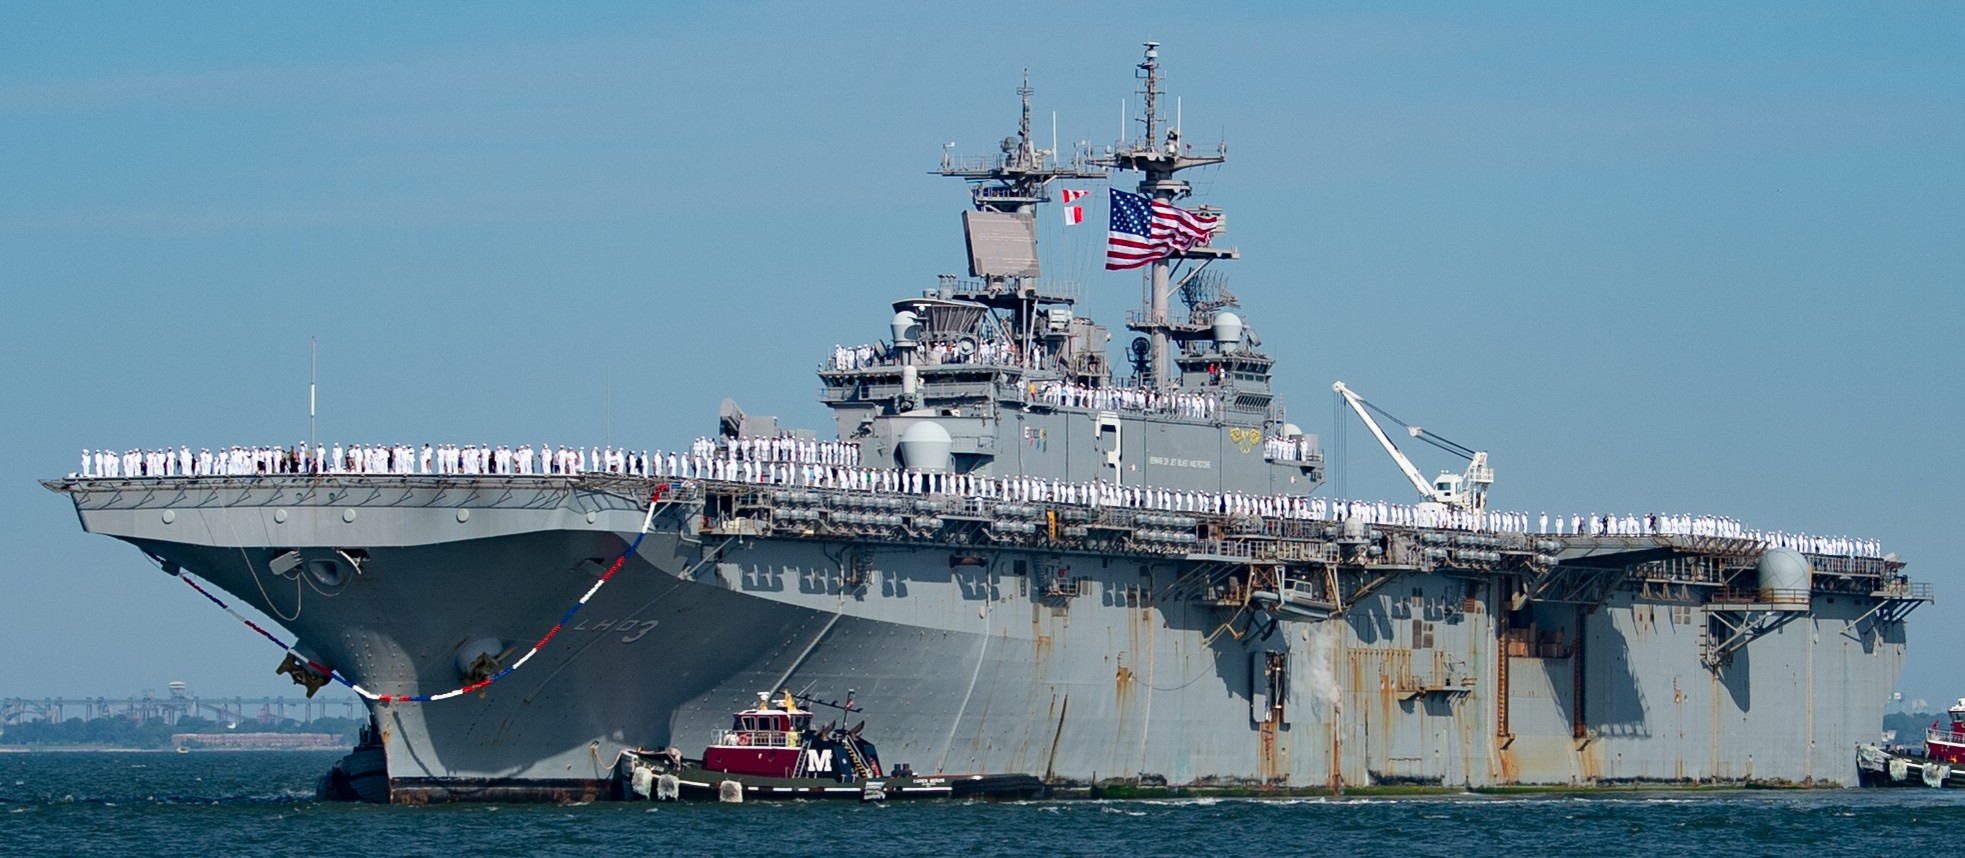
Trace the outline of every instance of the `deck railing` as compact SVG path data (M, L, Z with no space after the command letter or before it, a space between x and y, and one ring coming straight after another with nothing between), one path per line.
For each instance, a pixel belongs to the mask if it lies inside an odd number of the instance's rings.
M796 734L777 731L718 730L713 733L712 744L723 746L740 745L754 747L793 747L797 745Z
M1759 589L1733 590L1729 589L1718 592L1710 600L1715 603L1744 604L1805 605L1811 601L1811 591L1806 589Z

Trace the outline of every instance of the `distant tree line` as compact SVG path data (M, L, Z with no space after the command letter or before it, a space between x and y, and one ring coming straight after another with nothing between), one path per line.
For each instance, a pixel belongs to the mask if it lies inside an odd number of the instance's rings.
M228 728L227 723L196 716L182 716L174 724L158 719L142 719L124 715L91 719L73 718L60 722L32 721L8 725L0 735L0 746L96 746L147 749L166 749L172 746L171 735L178 733L224 733L243 732L324 733L342 737L350 744L354 743L365 720L345 717L326 717L306 722L289 719L238 722L236 727Z
M1927 712L1891 712L1884 716L1882 727L1884 731L1896 730L1895 744L1921 745L1924 740L1926 729L1942 717L1938 714Z

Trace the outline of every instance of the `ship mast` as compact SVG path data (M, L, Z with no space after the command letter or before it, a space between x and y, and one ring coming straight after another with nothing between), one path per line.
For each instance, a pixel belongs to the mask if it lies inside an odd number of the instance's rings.
M1017 92L1021 99L1021 112L1017 136L1002 140L1002 157L957 157L945 148L939 175L962 178L970 183L976 210L1016 214L1035 219L1035 205L1052 201L1047 186L1052 181L1074 179L1105 179L1108 172L1093 166L1083 157L1075 157L1070 165L1059 162L1055 151L1038 149L1031 135L1031 96L1035 91L1029 84L1029 74L1027 68Z
M1158 113L1159 99L1163 94L1156 41L1144 42L1144 59L1137 67L1136 76L1142 80L1144 138L1139 141L1121 141L1108 157L1092 162L1100 165L1143 173L1137 192L1153 199L1170 203L1192 193L1189 184L1175 176L1181 170L1225 162L1225 144L1214 155L1196 155L1181 141L1179 123L1163 127ZM1215 260L1240 258L1236 250L1199 245L1172 257L1156 260L1150 265L1151 283L1143 314L1128 324L1129 328L1151 336L1151 361L1147 386L1157 388L1174 386L1170 371L1172 342L1188 325L1174 325L1169 315L1173 267L1179 259Z
M1022 108L1016 136L1003 139L1000 156L956 156L945 147L938 175L961 178L969 184L975 210L964 214L964 228L970 249L972 275L979 279L950 291L947 297L971 301L1013 314L1009 325L1024 354L1031 355L1039 333L1036 314L1041 306L1053 304L1071 305L1075 300L1075 286L1041 281L1035 228L1036 206L1051 201L1049 186L1053 181L1078 179L1101 180L1108 177L1108 170L1094 164L1082 149L1067 163L1059 160L1056 151L1038 148L1031 136L1031 89L1027 68L1018 90Z

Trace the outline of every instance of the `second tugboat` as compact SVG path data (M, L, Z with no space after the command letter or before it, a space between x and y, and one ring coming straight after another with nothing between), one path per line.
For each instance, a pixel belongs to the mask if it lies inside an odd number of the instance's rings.
M1965 698L1961 698L1949 709L1945 720L1934 722L1927 731L1922 755L1900 746L1859 745L1857 757L1859 781L1863 786L1912 786L1920 784L1934 788L1965 787Z
M961 797L1026 798L1042 795L1044 783L1030 775L918 775L905 763L884 771L875 744L861 737L864 719L848 728L836 721L815 727L812 712L799 706L801 699L784 690L775 703L767 692L758 692L757 706L734 713L729 729L716 730L699 760L689 760L674 748L657 751L639 749L623 754L616 766L617 794L623 799L742 801L746 799L854 799L879 802L892 798L938 798ZM832 707L849 716L858 710L851 693L844 704L802 698L803 702Z

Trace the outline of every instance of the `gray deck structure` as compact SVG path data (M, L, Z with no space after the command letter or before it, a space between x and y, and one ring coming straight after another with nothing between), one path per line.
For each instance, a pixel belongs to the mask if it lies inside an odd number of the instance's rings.
M1026 772L1064 780L1160 775L1172 782L1491 784L1722 781L1855 783L1848 748L1872 736L1904 654L1903 615L1929 595L1889 561L1817 556L1806 596L1756 590L1759 542L1705 537L1601 537L1449 532L967 499L955 510L944 499L708 482L658 508L655 528L634 559L534 663L481 693L449 702L376 704L398 793L406 800L580 793L597 789L624 747L691 746L761 688L855 689L879 723L884 757L924 770ZM650 482L622 477L294 477L64 482L88 530L120 537L178 569L195 571L295 630L305 653L383 694L430 693L468 682L475 642L498 640L506 657L534 641L638 531ZM1081 538L1001 527L1053 514L1086 527ZM833 524L899 500L894 524ZM305 560L285 576L269 571L276 556L296 548ZM1151 536L1174 524L1200 537L1190 546ZM1726 632L1750 619L1760 632L1735 641Z

